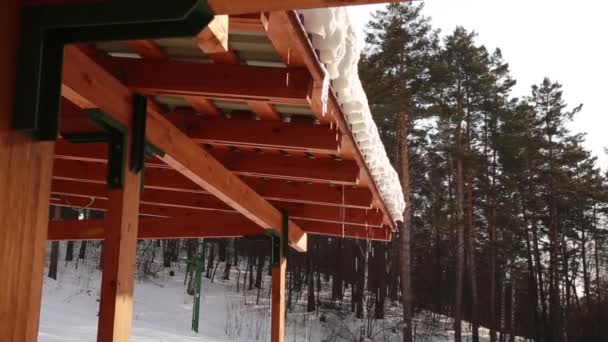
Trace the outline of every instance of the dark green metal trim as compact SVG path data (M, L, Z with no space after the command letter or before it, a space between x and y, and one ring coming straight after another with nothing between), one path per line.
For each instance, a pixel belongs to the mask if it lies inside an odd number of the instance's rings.
M282 246L282 257L286 259L287 255L289 247L289 216L288 211L283 211L282 214L282 240L281 238Z
M278 267L280 266L281 256L281 238L277 235L279 234L269 234L271 245L271 267Z
M98 143L107 143L109 140L109 136L107 132L76 132L74 133L63 133L61 134L63 138L71 143L77 144Z
M51 6L30 7L23 9L22 26L22 42L20 50L20 62L18 68L17 90L12 127L39 140L55 140L57 136L63 61L63 46L69 43L89 43L98 41L150 39L193 36L200 32L213 18L213 14L204 0L116 0L97 3L57 5Z
M113 189L119 189L123 187L125 174L126 161L127 131L126 127L122 124L106 113L98 109L90 109L83 111L87 118L105 130L106 140L108 144L108 155L107 180L107 185Z
M146 142L145 150L146 158L150 158L154 156L164 157L165 153L162 149L159 148L155 145L147 141Z
M136 93L133 98L133 108L134 106L133 115L132 136L131 145L130 166L131 172L138 173L143 170L145 163L146 151L146 129L147 107L147 98L144 96Z
M270 238L271 246L271 267L279 267L282 259L287 257L289 245L289 215L287 211L283 211L282 214L282 228L280 234L274 230L270 230L270 229L266 231L266 236Z
M107 178L107 185L112 189L123 189L124 184L126 161L126 148L127 142L126 135L117 130L110 130L109 132L110 138L108 146L108 155Z

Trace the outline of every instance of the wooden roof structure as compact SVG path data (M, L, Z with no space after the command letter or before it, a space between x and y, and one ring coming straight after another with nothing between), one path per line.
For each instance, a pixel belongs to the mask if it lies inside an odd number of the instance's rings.
M279 12L217 17L198 37L108 42L83 46L68 46L65 51L63 94L60 131L62 135L101 131L82 112L88 108L101 108L110 113L116 113L109 92L120 98L135 92L149 96L148 115L161 121L157 127L148 127L147 132L170 128L171 134L182 139L183 145L168 146L169 140L161 139L151 142L161 150L195 148L193 143L204 148L190 159L177 163L159 156L147 160L140 214L180 219L184 216L197 216L208 225L204 230L232 219L240 210L229 204L205 185L198 184L188 164L199 163L207 157L219 162L217 173L237 183L237 175L253 193L249 195L258 197L280 211L287 210L298 232L319 234L389 241L394 224L389 216L345 122L343 114L332 92L328 112L323 114L320 103L322 77L317 60L295 12ZM107 160L107 144L74 144L62 137L56 142L51 203L77 207L83 205L106 211L107 192L102 188ZM104 80L85 92L77 84L87 78ZM274 227L271 221L248 217L262 227ZM243 225L226 230L227 236L234 236ZM207 219L210 210L224 213L213 215L213 222ZM237 200L243 203L252 202L248 199ZM168 219L167 229L172 229Z
M270 233L300 252L306 250L307 234L312 234L389 241L395 227L352 136L334 92L330 88L326 112L322 102L324 71L294 9L381 2L372 0L329 1L319 0L236 0L178 1L203 6L212 13L206 26L193 36L160 37L143 33L135 39L130 28L143 26L138 20L129 21L127 29L112 31L114 22L97 27L87 22L62 26L48 19L70 6L96 6L100 0L9 0L0 19L8 28L1 30L0 70L6 77L0 86L1 133L0 176L0 262L8 274L0 283L5 290L0 296L0 336L8 336L8 341L35 341L37 331L44 246L47 240L104 240L107 245L104 261L98 341L127 341L130 329L131 301L117 302L116 298L133 294L132 263L137 239L204 237L237 237ZM273 341L282 341L285 252L273 273ZM103 220L48 222L48 205L95 209L108 212ZM31 60L41 65L40 70L33 68L18 37L36 33L42 31L42 58ZM22 108L52 112L54 100L61 106L56 116L35 117L32 133L19 126ZM61 83L42 82L33 87L23 87L22 78L37 71ZM41 27L31 28L29 13L43 13ZM50 38L73 36L77 44L56 45ZM60 73L52 74L52 51L58 52ZM58 135L40 139L35 130L53 130L54 124ZM86 35L106 34L122 39L81 39ZM92 17L103 15L106 3L102 2ZM51 98L53 86L60 90L60 97ZM20 288L30 283L27 294ZM29 92L38 96L24 97Z

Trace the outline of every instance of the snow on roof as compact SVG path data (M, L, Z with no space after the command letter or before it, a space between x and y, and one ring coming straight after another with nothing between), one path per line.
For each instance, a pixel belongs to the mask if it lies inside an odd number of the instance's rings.
M367 97L362 87L358 72L358 65L361 49L357 35L346 8L333 8L304 10L298 12L303 15L303 24L306 30L310 34L312 44L319 53L319 58L326 68L326 81L330 80L350 127L357 145L361 152L381 196L393 220L402 221L405 203L398 175L390 163L369 108Z

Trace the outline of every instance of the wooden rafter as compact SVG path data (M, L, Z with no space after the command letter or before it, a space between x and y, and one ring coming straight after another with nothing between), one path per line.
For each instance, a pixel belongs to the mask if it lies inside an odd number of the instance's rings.
M210 194L178 192L154 189L148 189L143 192L141 200L142 204L149 204L148 211L142 207L141 212L144 214L164 216L179 216L190 211L213 210L232 211L230 207ZM382 226L382 216L381 212L369 209L349 208L344 208L332 206L323 206L311 204L283 202L271 200L272 204L279 209L289 212L292 218L322 222L343 223L355 225ZM61 180L54 180L52 186L52 193L72 204L88 203L94 200L95 205L105 206L108 198L108 191L102 183L86 183ZM175 208L175 210L162 208L158 211L158 207L165 207ZM73 197L86 198L85 202Z
M330 88L327 106L327 115L323 115L320 105L318 93L320 84L324 81L325 73L321 64L297 14L293 11L278 10L262 14L262 20L267 31L268 36L286 64L292 67L305 67L311 74L314 81L309 101L314 114L320 122L335 121L343 135L341 146L341 155L347 159L355 160L360 168L360 184L370 188L374 196L374 205L380 208L385 213L385 223L390 225L394 230L395 226L376 187L372 177L360 152L357 148L339 103L332 89Z
M123 82L132 89L139 92L152 95L191 96L246 101L250 100L267 101L275 103L307 106L312 80L307 70L302 68L278 68L225 64L221 65L202 63L152 60L141 60L126 58L108 58L104 60L104 65L121 77Z
M156 60L168 60L167 54L154 42L150 40L136 40L127 42L128 46L133 50L139 54L142 58ZM199 97L186 97L183 98L197 111L202 114L217 116L221 116L222 114L220 110L216 107L207 99Z
M241 213L262 227L281 232L282 214L232 173L162 116L148 107L148 115L146 127L146 139L167 153L161 159L167 164ZM65 47L64 52L64 63L62 92L65 97L82 108L99 108L110 114L116 120L124 124L131 121L132 99L133 93L119 81L85 54L74 47ZM297 224L290 222L289 237L291 246L300 251L306 250L306 235Z
M207 154L224 165L236 175L290 180L295 181L328 183L340 185L356 185L359 169L354 161L339 161L327 158L314 159L297 156L285 156L278 154L243 152L235 152L224 149L209 149ZM107 144L71 144L64 141L57 141L55 153L56 158L105 163L107 156ZM151 159L145 163L148 168L167 168L166 163L160 162L156 159Z
M356 187L337 186L321 183L312 183L290 182L281 180L244 177L243 181L267 200L295 203L365 209L371 209L371 194L368 189ZM54 179L85 183L101 184L105 181L106 173L105 165L74 160L55 159L53 174ZM148 168L145 175L145 189L193 193L208 193L190 180L172 169L158 168Z
M160 218L140 217L138 239L170 239L208 237L236 237L258 235L264 234L264 230L239 214L219 211L207 211L189 215L171 218ZM294 219L304 229L312 234L339 237L385 241L390 240L390 231L388 227L378 228L323 223ZM48 235L49 240L98 240L103 237L104 227L104 220L84 220L82 221L59 221L50 223ZM58 205L66 205L59 203L54 203Z
M239 64L240 61L237 55L229 45L229 20L228 15L217 15L214 19L195 39L196 42L200 49L212 60L217 63L228 64Z
M302 123L287 123L280 121L275 121L244 119L230 119L218 117L203 117L182 111L168 114L166 118L179 128L197 143L224 146L307 152L318 154L339 154L341 136L336 129L329 126L314 125ZM62 114L61 127L61 133L68 133L97 131L98 127L94 126L82 113L80 109L70 111L70 106L64 106L61 111L69 111Z
M193 238L224 238L263 235L265 230L243 218L241 214L229 214L207 211L195 215L169 218L156 218L144 217L140 218L137 239L170 239ZM66 221L53 221L49 223L49 233L48 240L54 241L69 240L102 240L104 231L104 220L70 220ZM206 223L201 226L201 222Z

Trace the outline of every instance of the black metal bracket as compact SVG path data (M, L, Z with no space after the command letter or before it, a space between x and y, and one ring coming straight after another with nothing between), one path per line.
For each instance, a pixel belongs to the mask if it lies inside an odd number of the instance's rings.
M279 267L282 258L286 258L287 256L289 245L289 216L287 212L283 212L282 217L282 227L280 236L275 230L268 230L266 234L270 238L271 246L271 267Z
M148 39L193 36L199 33L215 16L204 0L116 0L104 2L24 7L22 19L22 33L15 105L12 123L14 129L29 135L38 140L53 140L57 139L63 60L63 46L70 43L88 43L102 41Z
M92 121L104 129L106 140L108 147L107 185L113 189L119 189L123 187L124 183L126 154L127 136L127 130L125 126L115 120L108 114L98 109L85 110L85 115ZM102 136L101 134L95 133L97 135ZM96 141L87 141L90 142L98 142Z
M132 146L130 158L130 168L133 173L138 173L144 169L146 154L146 129L147 107L147 98L144 96L136 93L133 98L133 120L131 146Z

